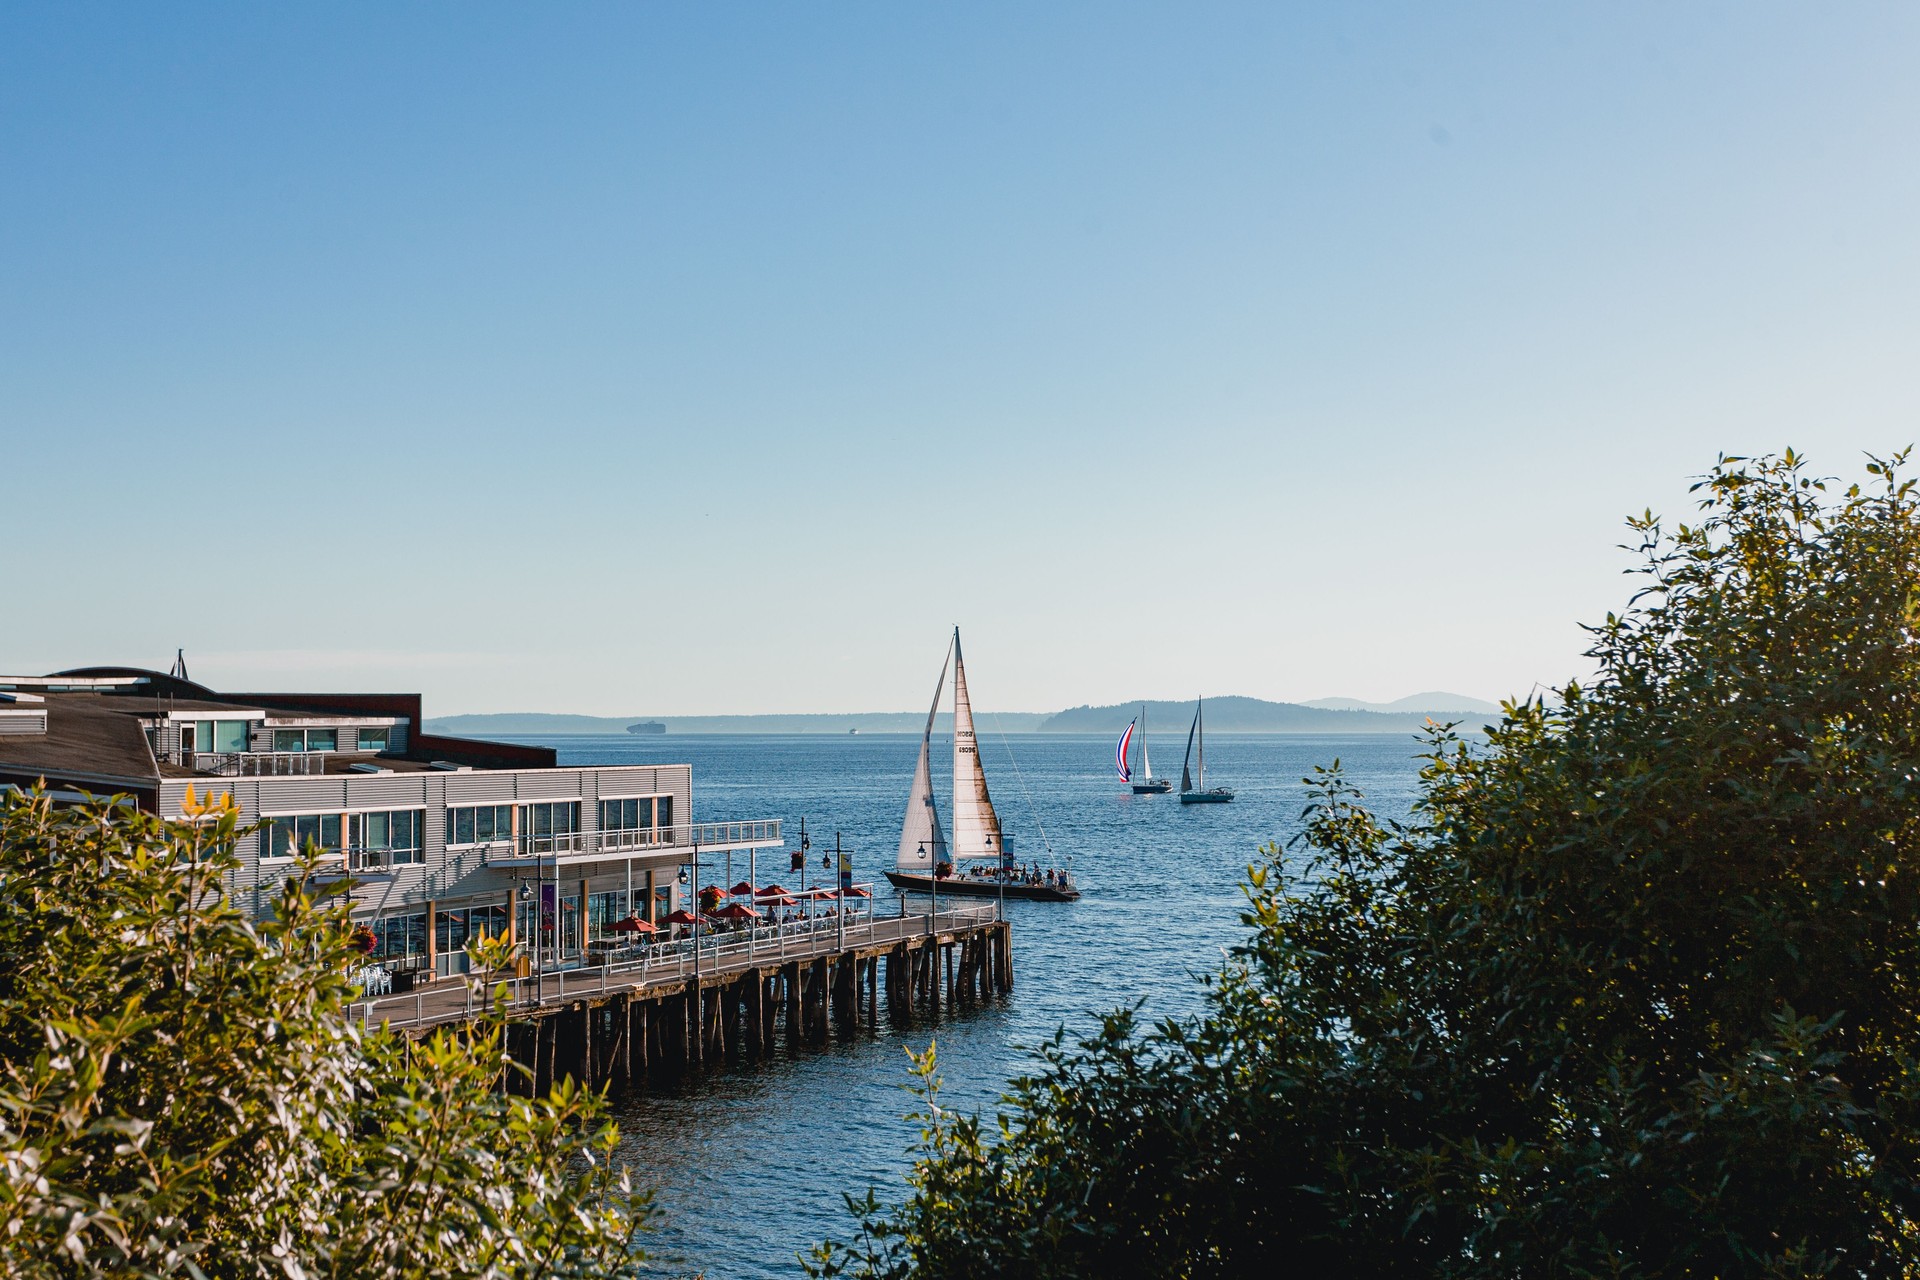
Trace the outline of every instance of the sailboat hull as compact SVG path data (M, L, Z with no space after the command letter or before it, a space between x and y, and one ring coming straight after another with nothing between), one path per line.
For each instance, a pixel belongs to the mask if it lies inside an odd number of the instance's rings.
M1172 792L1175 786L1171 779L1155 779L1144 783L1136 783L1132 785L1132 794L1166 794Z
M1043 884L1006 883L957 876L938 879L939 895L996 899L1000 898L1060 902L1075 902L1080 896L1078 890ZM933 892L934 882L931 876L889 870L886 877L899 891L926 894Z
M1234 791L1226 788L1215 788L1202 791L1194 790L1181 792L1180 799L1181 804L1206 804L1231 802L1235 797Z

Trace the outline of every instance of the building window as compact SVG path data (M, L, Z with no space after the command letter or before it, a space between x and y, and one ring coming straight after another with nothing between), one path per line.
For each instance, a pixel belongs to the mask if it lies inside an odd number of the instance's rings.
M341 819L339 814L317 814L313 815L282 815L267 819L267 849L263 856L276 859L290 858L306 850L309 844L318 844L323 854L339 853L341 846Z
M272 734L272 748L275 753L330 752L337 749L338 730L332 728L322 729L275 729Z
M384 961L424 958L427 950L427 930L425 914L411 914L384 917L368 922L376 941L376 946L371 958Z
M656 809L655 822L656 826L662 829L669 829L674 825L673 799L671 795L656 797Z
M464 948L468 935L468 912L464 910L443 910L436 913L435 925L437 937L437 953L444 956Z
M503 903L489 906L479 906L468 909L469 937L484 937L493 938L504 937L508 929L508 909Z
M629 913L627 892L622 890L613 892L590 894L588 900L589 941L621 936L611 932L611 926L617 921L626 917ZM635 890L635 897L640 898L645 891Z
M389 746L390 729L386 727L369 728L362 727L357 730L357 749L362 752L386 752Z
M450 846L465 846L509 841L512 837L512 805L449 808L446 815L446 843Z
M649 829L654 826L654 798L649 797L608 800L600 801L600 828L604 831L629 831Z
M183 722L180 727L180 750L206 753L237 753L246 751L248 744L248 722L241 720Z
M414 864L422 861L422 837L424 826L424 810L405 810L351 815L349 822L349 844L358 849L388 853L392 864Z
M542 853L576 849L579 845L578 834L580 827L580 802L576 800L521 805L520 820L520 837L523 850L533 853Z

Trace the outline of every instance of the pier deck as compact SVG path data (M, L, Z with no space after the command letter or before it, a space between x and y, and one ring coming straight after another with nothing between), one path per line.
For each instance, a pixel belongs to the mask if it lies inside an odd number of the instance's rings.
M415 1035L472 1022L503 991L508 1002L510 1048L543 1085L559 1075L630 1083L659 1068L676 1070L729 1057L757 1058L773 1051L783 1022L789 1044L823 1043L832 1024L848 1029L877 1022L882 1004L894 1023L1005 993L1013 986L1009 930L994 906L963 906L928 914L868 917L844 924L829 919L736 935L702 936L697 962L691 945L648 949L637 959L514 979L467 978L353 1005L353 1012L366 1026L380 1024Z

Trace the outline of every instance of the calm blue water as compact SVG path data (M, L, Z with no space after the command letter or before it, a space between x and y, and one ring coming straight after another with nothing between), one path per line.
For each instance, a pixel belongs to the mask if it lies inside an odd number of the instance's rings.
M986 1111L1028 1060L1023 1047L1091 1023L1091 1012L1145 1000L1148 1016L1188 1013L1201 1006L1195 974L1219 967L1221 952L1241 935L1239 886L1262 844L1288 841L1299 829L1304 775L1337 757L1380 815L1403 818L1414 796L1418 743L1407 737L1221 735L1208 741L1208 782L1238 791L1230 806L1180 806L1176 796L1134 797L1112 773L1110 739L1024 734L1002 740L982 716L982 753L998 811L1022 861L1072 863L1084 897L1074 905L1010 902L1016 986L1006 1002L903 1033L889 1031L711 1075L681 1091L625 1103L620 1114L625 1159L657 1190L668 1218L652 1247L679 1259L662 1273L700 1272L717 1277L795 1276L796 1254L827 1235L850 1234L840 1194L878 1185L884 1198L897 1199L914 1131L900 1118L907 1109L905 1044L922 1049L935 1034L948 1105ZM861 881L876 879L894 855L919 741L913 735L643 737L550 738L563 763L692 763L696 820L782 818L793 844L802 815L814 840L814 864L839 831ZM1153 741L1159 769L1178 775L1183 736ZM759 879L793 883L781 850L762 860ZM936 742L936 795L948 795L941 744ZM882 879L877 910L894 902ZM733 879L746 873L744 855L736 855Z

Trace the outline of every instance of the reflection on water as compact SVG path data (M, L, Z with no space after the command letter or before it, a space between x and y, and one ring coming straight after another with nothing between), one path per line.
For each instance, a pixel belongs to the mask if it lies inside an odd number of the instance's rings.
M1201 1005L1195 975L1218 967L1222 950L1240 935L1241 885L1262 844L1289 841L1299 829L1303 775L1337 757L1381 816L1404 817L1417 784L1416 742L1404 736L1208 736L1208 780L1239 793L1230 806L1181 806L1176 796L1134 796L1113 776L1106 738L1023 735L1003 741L983 715L982 752L1004 825L1022 862L1073 866L1084 897L1075 904L1011 902L1015 988L1010 998L929 1026L873 1034L734 1068L620 1106L623 1155L658 1193L668 1219L652 1246L681 1260L667 1270L750 1277L797 1275L796 1255L824 1236L849 1233L841 1194L879 1185L883 1198L897 1198L910 1142L904 1049L937 1037L948 1105L987 1110L1027 1059L1022 1047L1091 1024L1090 1012L1143 1001L1149 1017L1191 1013ZM857 879L877 879L895 850L918 743L913 735L551 738L564 764L692 762L697 820L781 817L793 842L803 815L815 840L814 864L837 830L854 854ZM785 854L778 850L758 862L761 882L787 877ZM744 854L713 870L729 883L747 873ZM1156 739L1164 762L1178 757L1181 743ZM893 905L882 888L875 909Z

